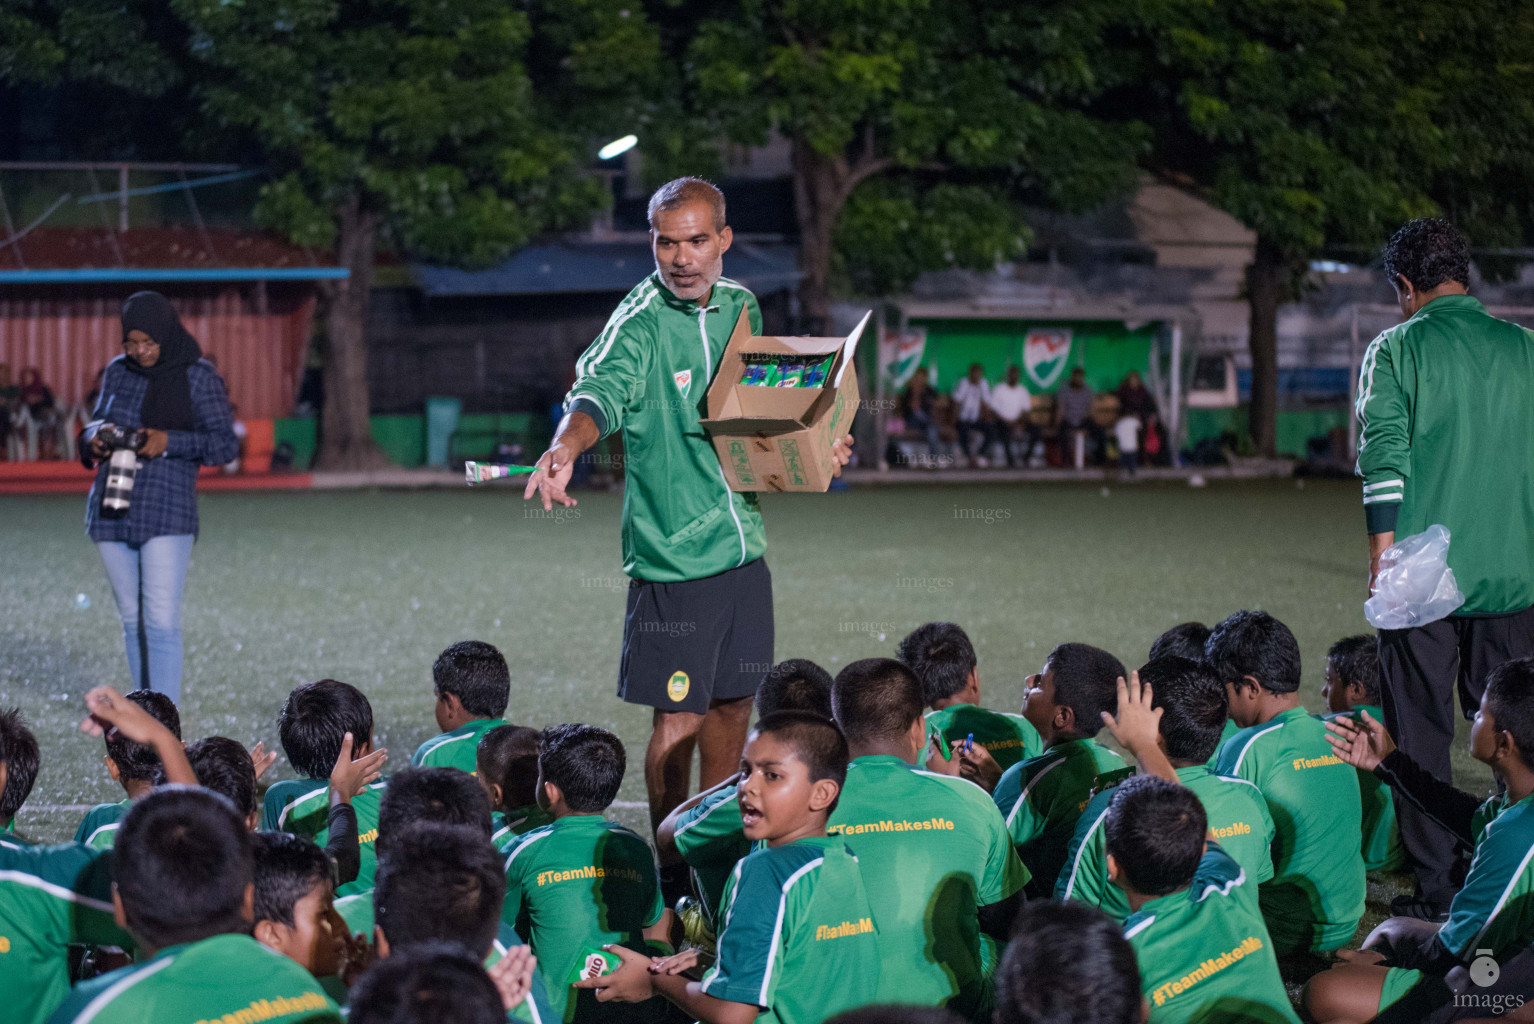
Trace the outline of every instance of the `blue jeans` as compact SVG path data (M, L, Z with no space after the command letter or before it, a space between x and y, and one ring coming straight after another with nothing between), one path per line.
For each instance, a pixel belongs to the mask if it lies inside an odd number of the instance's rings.
M142 543L97 542L113 591L122 623L128 662L134 688L149 688L164 694L180 705L183 662L181 610L184 581L195 537L190 534L159 536ZM141 650L140 626L144 643ZM147 675L144 656L147 651Z

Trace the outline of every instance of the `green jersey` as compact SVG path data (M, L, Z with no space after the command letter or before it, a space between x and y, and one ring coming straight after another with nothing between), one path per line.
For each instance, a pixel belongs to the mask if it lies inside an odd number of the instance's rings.
M728 785L715 790L693 807L679 815L675 826L674 841L680 855L692 870L705 911L711 921L717 922L725 886L736 864L752 851L752 844L744 835L735 785Z
M1467 600L1454 614L1491 614L1519 611L1534 604L1534 505L1534 468L1527 459L1501 457L1506 446L1534 436L1534 333L1518 325L1491 317L1479 301L1466 295L1446 295L1430 301L1408 320L1381 333L1367 348L1361 362L1356 408L1360 429L1356 472L1363 478L1362 499L1369 533L1393 532L1401 539L1442 523L1452 536L1446 560Z
M431 738L419 746L411 760L412 766L443 766L457 768L472 775L477 774L477 746L483 734L494 728L508 724L502 719L486 719L473 720L456 729Z
M1140 969L1143 994L1150 1005L1150 1024L1299 1024L1280 975L1275 954L1249 880L1240 867L1215 844L1211 844L1198 865L1191 887L1145 902L1126 922L1125 936L1134 949Z
M329 783L312 780L286 780L272 784L264 798L261 825L262 831L281 831L307 837L323 847L328 841ZM386 782L381 780L368 786L351 801L357 819L360 853L359 873L354 881L338 887L337 894L342 896L373 888L377 859L374 847L378 832L379 809Z
M1481 948L1490 949L1494 958L1534 943L1534 856L1534 795L1509 806L1507 793L1488 799L1476 814L1471 828L1477 836L1475 850L1464 884L1451 903L1449 920L1440 928L1439 937L1446 949L1469 962Z
M509 848L506 861L506 894L502 918L526 938L551 986L552 1007L557 1019L649 1021L664 1015L663 1000L634 1005L596 1002L594 992L573 990L568 987L583 960L583 949L611 943L638 950L645 949L643 930L661 919L664 907L660 889L658 860L650 843L631 830L596 815L569 815L519 837Z
M722 277L715 283L706 306L674 296L654 273L634 288L615 310L604 329L577 362L577 379L566 400L566 409L590 414L603 438L621 429L627 458L621 533L625 574L652 582L676 582L713 576L762 557L767 545L756 494L731 491L710 438L698 421L706 411L705 396L742 307L747 309L752 332L761 332L761 314L753 295L738 283Z
M1404 870L1407 865L1406 854L1398 833L1393 796L1390 786L1372 771L1357 770L1362 808L1362 854L1366 871L1380 871L1393 872ZM1370 705L1360 705L1348 711L1323 716L1323 722L1343 717L1355 717L1359 711L1366 710L1377 721L1383 722L1383 713L1381 707Z
M888 992L879 979L901 968L887 957L863 881L869 870L837 836L808 838L754 852L737 864L726 887L723 931L718 936L718 959L700 983L704 995L764 1008L763 1024L816 1024L842 1011L886 1001Z
M1276 949L1280 954L1298 950L1329 951L1350 941L1365 910L1366 881L1361 852L1361 801L1356 772L1332 752L1323 722L1299 706L1285 711L1266 722L1243 730L1223 746L1218 773L1243 778L1257 786L1267 804L1277 829L1274 845L1274 877L1260 886L1259 899Z
M1028 893L1030 898L1049 898L1065 863L1068 850L1077 822L1094 794L1133 773L1121 756L1088 737L1055 744L1039 756L1023 761L1004 772L994 790L993 801L1004 817L1010 836L1032 877Z
M85 816L75 833L74 840L95 849L102 850L111 849L115 842L116 833L133 802L130 798L117 803L103 803L92 808Z
M1273 877L1271 848L1276 828L1264 801L1254 785L1242 779L1217 776L1202 764L1175 769L1180 782L1198 797L1207 815L1209 831L1254 884ZM1055 893L1056 899L1072 899L1094 905L1122 924L1131 911L1122 890L1108 880L1103 822L1116 787L1094 795L1079 820Z
M1225 742L1241 730L1232 719L1227 718L1223 726L1219 742L1216 746L1215 752L1209 758L1207 766L1211 771L1215 770Z
M519 807L507 812L493 812L492 817L492 831L491 841L499 853L505 854L516 838L534 829L550 824L553 820L548 812L534 804Z
M314 978L295 962L246 935L226 934L162 950L150 959L81 983L49 1020L53 1024L205 1024L223 1020L286 1024L341 1021L340 1011Z
M1020 761L1042 754L1044 747L1042 738L1035 727L1023 715L992 711L970 704L955 704L929 712L925 717L929 737L941 734L952 747L972 737L976 744L986 749L1004 771Z
M1011 898L1028 882L1028 873L1014 851L1003 820L982 789L963 779L920 770L896 756L856 757L849 765L846 780L828 825L855 852L868 885L868 899L879 929L879 953L885 967L876 1002L946 1006L974 1020L989 1017L994 949L980 934L978 909Z
M111 891L110 855L74 842L48 847L31 847L9 839L0 842L0 987L7 1005L5 1020L19 1024L40 1024L69 994L68 943L79 942L130 947L133 941L114 924Z

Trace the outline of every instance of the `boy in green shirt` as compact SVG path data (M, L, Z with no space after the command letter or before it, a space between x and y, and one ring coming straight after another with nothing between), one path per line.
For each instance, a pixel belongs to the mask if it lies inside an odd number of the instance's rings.
M1022 715L992 711L980 707L981 693L977 660L972 644L964 630L954 623L936 622L924 624L906 637L899 645L898 656L921 680L924 702L933 709L926 716L927 733L934 739L934 756L952 762L953 756L944 757L942 747L945 743L951 751L960 744L972 741L986 750L1002 770L1043 752L1043 742L1036 728Z
M286 833L264 832L253 835L253 936L260 943L294 961L318 979L339 1003L344 1001L344 982L366 959L366 940L353 940L333 906L335 887L331 862L325 851L308 839Z
M1206 648L1208 662L1226 688L1233 718L1243 729L1221 747L1217 773L1247 779L1259 788L1277 828L1274 850L1274 877L1259 887L1259 900L1275 948L1280 955L1301 950L1330 951L1349 942L1364 912L1366 883L1361 850L1361 802L1356 773L1331 750L1324 722L1308 713L1297 694L1301 679L1299 648L1288 627L1264 612L1241 611L1217 625Z
M433 665L434 694L434 717L442 733L421 744L410 761L413 766L448 766L473 774L477 771L476 750L480 737L493 728L504 724L504 716L509 700L510 679L508 666L501 652L491 644L470 640L453 644L441 653Z
M1030 898L1049 898L1065 863L1067 850L1081 815L1094 792L1132 773L1121 757L1094 740L1102 726L1101 714L1114 708L1116 680L1126 675L1122 663L1108 652L1080 643L1066 643L1053 649L1039 673L1029 677L1023 713L1045 740L1045 753L1012 766L993 785L993 799L1005 820L1019 855L1032 876L1027 892Z
M1251 782L1214 775L1205 765L1218 742L1222 723L1229 720L1225 690L1205 664L1167 655L1147 663L1138 673L1143 684L1153 687L1153 705L1162 711L1158 740L1180 783L1192 791L1205 810L1210 834L1255 884L1273 877L1271 846L1276 830L1264 800ZM1055 892L1056 899L1072 899L1092 904L1122 923L1131 911L1121 889L1108 880L1104 826L1115 789L1095 795L1081 816Z
M0 841L22 844L14 832L15 818L34 785L41 763L40 749L35 736L27 726L21 711L18 707L0 713L0 749L6 762L6 775L0 786Z
M114 730L108 730L104 736L106 752L104 763L113 781L122 787L127 798L119 802L99 804L88 811L77 830L74 839L96 849L111 849L121 821L134 800L152 790L161 767L160 760L152 748L130 742ZM181 739L181 726L178 708L169 696L152 690L137 690L124 695L124 699L134 702L167 728L177 739Z
M1032 1024L1043 1021L1100 1024L1143 1024L1147 1012L1134 951L1124 938L1122 926L1091 907L1076 903L1034 900L1020 910L1012 937L997 973L997 1010L995 1019L998 1024Z
M1198 662L1205 661L1205 647L1212 630L1201 622L1186 622L1168 629L1153 642L1149 651L1149 660L1156 660L1165 656L1175 656ZM1223 724L1219 742L1207 762L1207 767L1212 771L1216 768L1220 746L1240 729L1228 716Z
M657 857L647 840L603 815L621 786L626 764L623 742L609 731L586 725L569 724L545 728L540 742L538 797L554 821L518 837L508 849L505 862L506 894L502 918L527 939L552 986L553 1009L557 1019L652 1021L664 1016L665 1006L657 1000L639 1008L599 1004L594 993L574 993L567 987L579 977L588 949L611 944L642 948L651 941L665 945L671 917L662 903Z
M881 939L863 882L866 869L841 837L827 834L827 817L835 807L848 769L848 745L832 722L805 712L781 712L762 719L749 737L743 756L738 799L747 840L765 844L736 865L727 886L717 962L696 982L684 975L700 962L696 949L655 960L621 946L607 947L622 960L615 972L578 982L576 988L596 990L605 999L636 1003L658 993L703 1024L752 1024L759 1019L786 1024L815 1024L840 1012L879 1001L881 970Z
M305 969L250 938L253 912L253 865L250 833L224 798L200 788L158 790L138 800L123 821L113 853L115 921L131 933L139 948L140 962L79 984L50 1019L54 1024L142 1024L187 1024L243 1015L273 1023L341 1021L338 1009Z
M1381 704L1381 677L1377 638L1372 635L1357 635L1337 641L1327 651L1326 682L1321 692L1329 710L1322 720L1330 721L1342 716L1354 717L1365 709L1378 721L1384 720ZM1372 772L1358 771L1362 807L1362 853L1366 871L1400 872L1407 867L1406 854L1398 834L1392 790Z
M487 731L479 739L476 752L476 778L488 797L492 813L492 842L503 854L517 836L552 822L550 816L536 801L540 733L529 727L502 724Z

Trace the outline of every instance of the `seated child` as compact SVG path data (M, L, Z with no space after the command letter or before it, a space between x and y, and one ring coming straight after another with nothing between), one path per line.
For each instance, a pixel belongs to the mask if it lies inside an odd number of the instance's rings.
M1361 803L1356 773L1331 750L1324 722L1308 713L1297 692L1301 681L1300 649L1288 627L1264 612L1241 611L1216 625L1206 648L1207 661L1226 688L1233 719L1242 729L1222 746L1216 773L1245 779L1258 786L1277 828L1273 878L1259 886L1259 899L1275 949L1280 955L1301 950L1329 951L1348 942L1365 910L1365 872L1359 843L1351 840L1361 837Z
M657 1020L664 1012L664 1005L654 1004L640 1011L598 1003L594 993L574 993L567 987L580 976L589 950L613 943L641 949L650 941L665 944L671 919L662 902L656 854L646 839L602 815L617 796L626 768L624 744L610 731L586 725L570 724L545 728L540 741L538 798L554 821L524 834L509 845L505 863L506 895L502 919L526 939L550 984L554 1012L563 1020Z
M20 709L18 707L0 713L0 751L4 751L6 774L0 789L0 842L19 844L23 843L15 834L15 817L31 792L40 768L40 749L35 736L27 726Z
M334 772L358 759L385 752L372 750L373 713L368 699L356 688L331 678L298 686L288 695L278 716L279 735L286 757L301 778L274 783L265 794L261 824L263 831L284 831L310 838L323 845L328 843L333 805L338 802L328 780ZM351 802L361 847L357 879L337 888L341 896L372 887L377 858L373 846L377 836L379 805L386 783L382 780L368 784Z
M1271 850L1275 827L1264 800L1254 786L1245 780L1214 775L1205 765L1218 742L1223 722L1228 721L1225 690L1205 664L1167 655L1149 662L1138 673L1143 684L1153 687L1153 705L1161 709L1158 740L1180 783L1197 796L1208 818L1210 834L1255 884L1273 877ZM1110 788L1094 796L1081 816L1055 892L1057 899L1075 899L1097 907L1122 923L1131 913L1121 890L1108 881L1103 826L1114 791Z
M1484 955L1503 962L1534 942L1534 776L1534 761L1524 752L1534 750L1534 657L1507 661L1492 671L1470 731L1470 754L1490 767L1506 788L1483 803L1441 781L1397 749L1382 724L1366 711L1361 719L1341 718L1328 723L1338 755L1358 769L1374 771L1393 786L1397 796L1409 800L1475 852L1464 885L1451 902L1448 920L1441 924L1414 918L1393 917L1381 923L1369 936L1360 952L1340 954L1347 962L1312 979L1305 994L1306 1009L1321 1020L1367 1021L1430 977L1439 977Z
M251 835L226 799L201 788L155 790L136 802L123 821L112 856L114 875L113 902L116 921L131 933L138 946L139 962L79 984L50 1019L55 1024L143 1024L185 1024L255 1013L276 1024L340 1020L339 1011L310 974L288 958L273 955L248 935L252 926L253 866Z
M360 951L355 952L344 924L333 909L334 885L331 862L324 850L306 838L278 832L264 832L253 835L254 939L294 961L322 982L343 975L349 958L360 959Z
M439 655L432 668L435 694L434 716L442 733L423 743L411 758L413 766L442 766L458 768L473 775L476 770L476 750L480 737L491 729L504 724L503 718L509 701L509 669L501 652L490 644L471 640L453 644Z
M1186 622L1173 627L1162 634L1152 643L1149 653L1149 659L1154 660L1170 655L1182 657L1192 661L1204 661L1206 643L1213 630L1200 622ZM1220 746L1240 729L1234 721L1228 718L1223 725L1219 742L1214 753L1208 761L1208 768L1215 769Z
M1326 683L1322 691L1328 710L1323 720L1332 720L1340 716L1356 716L1360 710L1366 710L1378 721L1383 722L1378 641L1374 635L1359 635L1338 640L1327 650ZM1400 872L1407 868L1406 854L1398 834L1392 791L1372 772L1358 771L1362 807L1362 853L1366 871Z
M407 948L370 966L352 991L349 1024L441 1024L450 1020L454 1024L505 1024L507 1017L500 994L483 967L458 944L430 941Z
M98 849L112 849L118 826L134 800L149 792L155 785L160 768L160 759L151 748L129 742L113 730L105 734L106 753L104 763L112 780L123 788L127 798L120 802L100 804L88 811L75 833L75 840ZM134 690L123 697L137 704L181 739L181 724L177 706L168 696L151 690Z
M513 840L526 832L550 823L550 817L537 803L538 754L540 733L526 726L500 725L485 732L478 742L476 754L476 775L489 800L492 813L492 843L503 853Z
M1004 818L1019 855L1032 876L1027 891L1029 898L1049 898L1064 865L1067 849L1082 811L1095 791L1132 773L1121 757L1094 739L1102 727L1101 714L1114 708L1117 680L1126 674L1122 663L1110 653L1081 643L1065 643L1053 649L1039 673L1029 678L1023 713L1045 741L1045 753L1008 768L994 785L993 799Z
M955 760L951 753L945 757L937 739L940 735L950 750L970 740L987 750L1002 770L1043 752L1043 741L1035 727L1023 715L993 711L980 707L981 693L977 659L972 645L965 631L954 623L933 622L923 625L907 636L899 645L899 659L910 667L921 681L924 701L932 710L925 718L935 754L947 761Z
M229 799L237 812L243 816L247 829L254 831L259 824L261 811L257 799L256 777L250 754L242 744L228 737L211 736L186 745L186 754L201 785Z
M709 1024L750 1024L759 1018L786 1024L814 1024L841 1011L876 1002L882 966L876 930L857 857L839 836L827 836L826 825L848 771L848 746L834 724L815 714L783 711L760 720L747 740L737 796L748 841L766 843L739 863L727 884L717 962L696 982L684 975L699 963L696 949L656 961L627 947L608 946L623 961L615 972L577 982L577 989L601 990L607 999L637 1003L660 993L692 1019Z
M1140 1024L1145 1005L1134 951L1124 938L1121 925L1089 907L1077 904L1042 901L1028 903L1018 915L1013 937L998 969L995 1024Z

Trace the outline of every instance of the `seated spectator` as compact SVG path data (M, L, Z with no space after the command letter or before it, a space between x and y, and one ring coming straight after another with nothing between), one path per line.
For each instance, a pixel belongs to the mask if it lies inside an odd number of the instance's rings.
M37 458L41 460L57 459L58 451L57 425L58 415L54 393L43 381L41 373L36 367L29 367L22 370L19 381L19 400L21 406L31 418L38 441Z
M1074 464L1079 469L1088 461L1095 461L1104 445L1105 438L1102 429L1091 416L1094 394L1086 384L1084 368L1078 366L1071 371L1067 386L1056 391L1055 414L1058 440L1061 446L1063 459ZM1082 439L1083 448L1081 458L1077 460L1075 447L1078 437Z
M1122 412L1114 425L1115 438L1120 454L1120 468L1125 475L1132 477L1136 475L1139 464L1140 435L1143 428L1140 418Z
M1005 382L992 387L988 401L990 409L995 417L995 435L1003 449L1007 465L1014 468L1019 462L1016 445L1021 445L1021 462L1026 466L1035 444L1039 439L1039 433L1029 416L1032 406L1032 397L1027 388L1020 384L1020 369L1014 364L1007 368Z
M985 379L982 364L974 363L969 368L967 376L959 381L953 390L952 398L955 410L955 423L960 454L972 467L987 465L984 453L990 448L994 439L989 418L990 386ZM977 457L971 450L970 440L977 431L981 436L981 454Z
M934 411L937 395L928 383L928 371L924 368L918 367L897 399L895 412L904 423L904 439L926 441L928 456L937 455L938 435Z
M481 965L459 944L444 942L422 942L376 962L362 976L352 994L349 1018L350 1024L441 1024L450 1020L454 1024L505 1024L507 1017L500 992Z
M503 724L489 730L480 737L476 750L477 778L489 801L492 813L492 842L502 854L518 836L552 822L552 817L536 802L540 733L529 727Z
M1116 392L1120 405L1120 409L1123 414L1133 416L1143 422L1158 412L1154 397L1144 385L1142 377L1138 371L1130 370Z
M10 364L0 363L0 459L10 459L9 451L12 428L12 415L20 404L20 389L13 383Z
M100 804L88 811L77 829L74 840L97 849L110 849L113 845L119 825L135 800L147 794L155 785L161 770L160 760L152 747L131 742L114 730L105 733L105 766L113 781L122 787L126 798L119 802ZM123 699L135 703L168 729L179 740L182 734L178 708L169 696L150 690L135 690L125 695Z

